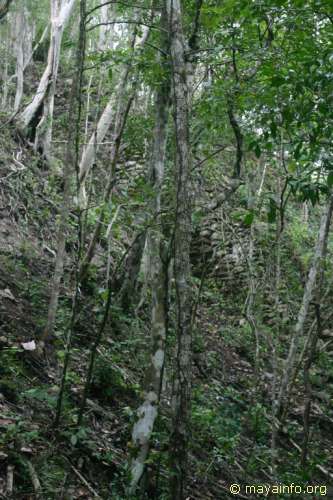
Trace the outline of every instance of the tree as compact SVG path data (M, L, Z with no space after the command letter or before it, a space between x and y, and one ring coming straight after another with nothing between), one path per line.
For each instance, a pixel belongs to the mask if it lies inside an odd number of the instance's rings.
M30 104L27 105L17 117L17 121L19 128L23 134L33 141L35 150L40 152L48 158L51 146L54 99L60 56L61 43L64 30L73 10L76 0L51 0L50 4L51 20L51 29L47 65L38 86L38 88Z
M292 335L288 353L281 381L278 397L276 404L276 414L280 416L285 401L288 400L290 387L289 386L295 365L299 339L303 336L305 323L307 318L310 305L313 298L317 278L325 256L325 251L327 247L327 240L333 209L333 198L331 195L328 201L324 208L322 215L315 249L312 262L304 290L301 306L299 310L297 320L294 331Z
M27 8L21 2L18 6L18 8L15 14L14 35L14 41L16 56L16 91L14 103L14 113L17 113L19 109L23 95L24 70L27 65L29 60L31 59L32 51L31 29L28 25L28 15Z
M171 497L176 500L184 499L185 492L185 483L187 472L187 448L189 436L189 424L191 393L191 285L190 253L191 231L191 206L190 202L191 188L191 157L189 139L188 65L185 60L186 45L183 31L181 6L179 0L166 0L166 7L169 18L170 51L172 79L172 95L175 129L176 151L176 182L175 186L176 202L173 242L173 250L177 316L176 321L177 348L174 369L172 396L172 408L173 414L170 441Z
M87 147L84 149L80 163L80 205L85 209L87 201L86 196L85 182L88 174L94 162L96 155L99 143L102 142L112 123L115 119L118 103L123 100L131 83L130 81L133 59L129 59L130 60L124 63L114 93L109 100L100 117L95 130L90 137ZM149 35L149 29L145 28L142 37L137 37L136 30L130 35L129 45L132 52L132 58L134 58L135 51L142 50ZM136 86L134 80L133 89Z
M132 440L134 447L133 455L131 461L131 476L130 493L134 493L143 475L146 461L149 451L151 436L158 413L158 407L160 398L165 357L167 324L167 307L168 285L167 267L164 247L165 243L162 234L161 205L162 188L164 179L170 96L170 75L168 71L162 76L163 82L158 84L155 100L155 124L153 136L149 169L149 182L154 198L147 204L147 208L152 214L153 220L147 236L148 241L149 283L151 290L151 343L149 364L146 374L144 385L144 397L140 406L137 410L137 418L132 431ZM165 33L168 25L166 12L163 8L161 15L162 40L161 47L165 55L168 50L168 41ZM166 62L166 56L157 58L159 62Z

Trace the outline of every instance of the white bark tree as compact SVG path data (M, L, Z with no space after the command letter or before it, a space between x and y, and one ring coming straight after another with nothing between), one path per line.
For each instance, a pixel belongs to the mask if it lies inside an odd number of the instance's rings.
M58 71L60 56L61 43L64 30L73 10L76 0L51 0L50 6L51 12L51 30L47 64L41 79L39 83L37 91L32 100L17 117L18 125L23 134L34 140L35 150L39 150L47 157L50 152L52 133L52 125L55 89Z
M86 180L95 160L98 148L98 144L102 142L110 128L112 123L115 119L117 104L121 100L128 85L129 78L132 65L131 61L124 64L119 77L116 88L100 117L96 128L90 137L89 142L82 155L80 163L80 174L79 172L80 188L79 201L81 208L86 208L87 201L85 184ZM149 35L149 29L145 28L142 36L139 40L135 33L131 38L130 45L136 50L141 50L143 47Z
M110 4L106 4L102 5L101 9L100 20L101 24L99 33L98 48L101 51L112 48L113 46L113 29L111 24L107 24L114 20L115 14L115 2Z
M16 71L14 76L16 77L16 91L14 103L14 113L16 113L19 109L23 95L24 73L25 68L32 56L32 31L28 25L28 13L26 8L21 1L18 6L14 19L13 31L14 47L16 55Z
M150 360L146 376L143 401L137 411L137 420L133 428L132 435L134 450L131 465L131 477L130 494L134 493L144 472L145 464L149 451L151 436L158 413L158 407L160 396L165 355L165 344L167 324L167 275L161 254L163 242L161 230L161 194L164 177L168 122L170 85L168 76L156 92L155 105L155 123L149 172L151 185L154 195L149 211L154 215L153 227L148 232L148 247L150 267L149 271L151 294L151 343ZM167 27L166 13L164 11L161 23L163 29ZM167 50L167 40L163 39L163 49Z

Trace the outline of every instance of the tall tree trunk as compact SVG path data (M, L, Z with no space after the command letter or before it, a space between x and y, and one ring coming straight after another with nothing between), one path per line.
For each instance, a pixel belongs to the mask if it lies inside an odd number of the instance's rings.
M71 181L74 177L77 162L78 148L77 143L78 139L79 115L78 105L80 97L82 84L82 69L85 53L85 37L81 32L80 37L80 46L78 50L77 61L81 70L79 74L76 70L73 73L73 79L67 124L68 128L68 139L65 160L63 164L63 196L60 214L59 225L57 231L57 250L54 273L51 282L51 292L48 310L48 315L46 325L42 337L42 341L51 341L54 330L59 298L61 282L63 275L65 256L65 250L69 221L70 204L72 199L71 186ZM76 126L73 127L73 117L76 117ZM81 19L81 31L84 25Z
M154 217L153 226L148 232L148 245L150 268L149 272L151 292L151 346L150 361L146 375L143 401L137 411L138 418L133 428L132 437L134 448L131 466L131 475L130 494L134 493L144 472L145 464L149 451L151 436L158 413L158 407L160 396L165 355L165 344L167 325L167 275L161 254L163 242L161 232L161 193L164 177L168 119L169 111L170 86L169 77L166 79L156 92L155 107L155 126L154 130L150 170L150 181L154 196L150 211ZM167 28L166 12L162 11L161 28ZM167 49L167 40L163 40L163 49Z
M100 27L98 45L98 50L103 51L103 50L112 48L113 44L112 37L112 25L107 24L114 20L115 14L115 2L110 4L105 4L101 6L100 11L100 21L102 24Z
M14 102L14 115L18 112L23 95L24 71L32 57L33 26L28 26L28 10L22 1L18 3L14 19L13 31L14 49L16 57L16 73L9 78L8 82L16 78L16 90Z
M19 114L17 119L19 127L22 133L34 141L35 150L42 152L46 157L49 155L52 135L52 125L54 101L55 88L59 65L61 44L64 29L69 19L75 4L75 0L51 0L51 31L47 65L40 81L37 91L30 104Z
M189 426L191 391L191 289L190 249L191 227L190 186L191 178L190 173L191 167L189 137L188 88L188 78L189 66L186 62L185 53L186 47L183 33L180 0L166 0L166 5L169 18L171 65L173 84L173 95L176 147L176 212L174 234L174 270L176 294L176 309L177 313L176 324L177 348L173 382L172 405L173 416L170 443L171 497L175 500L183 500L185 492L185 483L187 471L187 446L189 438Z
M14 23L14 41L16 56L16 91L14 103L14 110L15 114L18 110L23 96L23 82L24 60L24 51L23 42L25 38L25 23L24 6L20 5L16 13Z
M80 127L82 110L82 104L81 93L83 82L83 76L86 46L86 33L85 29L86 11L86 0L80 0L80 11L79 38L77 51L76 64L77 71L72 84L71 100L68 119L69 129L69 139L67 145L66 163L70 165L74 166L76 175L76 191L78 194L79 184L78 176L79 172ZM67 377L71 353L72 341L76 319L78 311L80 291L79 268L82 253L81 248L81 231L82 227L81 216L79 212L78 217L78 235L77 233L78 249L76 254L75 271L75 288L72 300L72 307L70 323L67 329L64 361L59 392L56 405L54 421L53 424L56 429L59 425L61 416L63 401L66 389ZM62 212L64 228L68 219L68 210L69 206L64 203ZM74 117L75 121L75 126L70 127L70 120ZM63 241L61 232L59 232L60 243ZM59 250L62 251L62 245Z
M299 312L295 328L292 336L288 354L285 364L284 371L281 381L280 388L277 400L277 407L276 414L281 415L284 404L288 399L289 391L289 387L295 365L298 343L300 338L304 332L304 328L307 317L310 304L313 297L317 277L323 259L332 215L333 205L333 194L330 198L325 206L322 214L318 236L314 254L304 291L302 302Z
M35 26L27 26L28 22L27 20L28 16L26 10L24 10L24 33L22 36L22 32L18 31L20 35L19 37L20 47L16 47L17 59L17 65L15 74L11 75L10 77L4 84L9 84L12 80L17 79L17 85L21 90L19 79L22 79L22 90L23 92L23 76L24 72L29 65L33 58L34 54L44 41L50 28L50 24L48 23L43 32L40 38L32 49L32 43L34 38L34 34ZM18 54L18 51L22 51L23 59L23 65L22 74L20 74L21 69L21 65L18 63L18 59L21 59L21 54ZM14 115L16 114L19 108L19 104L14 107ZM16 93L20 92L20 90L17 90Z

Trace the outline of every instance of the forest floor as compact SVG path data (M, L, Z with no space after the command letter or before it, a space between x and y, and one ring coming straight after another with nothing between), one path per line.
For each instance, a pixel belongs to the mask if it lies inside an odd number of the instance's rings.
M82 291L80 313L76 327L65 401L60 426L56 431L52 428L64 354L64 340L71 308L72 283L64 281L53 349L46 354L40 350L39 340L46 317L49 293L48 284L52 273L55 251L55 220L54 193L58 189L47 181L47 173L38 167L38 159L12 139L9 132L2 146L0 197L0 329L0 448L0 497L5 498L12 479L14 499L80 499L101 498L107 500L126 499L124 487L127 480L127 462L131 452L131 431L140 397L140 388L146 361L146 347L149 337L148 311L144 308L137 315L127 316L114 304L111 313L111 320L98 351L92 388L87 403L83 426L77 427L77 408L81 400L90 348L100 313L96 305L95 288ZM236 498L228 492L230 484L273 484L275 477L271 469L270 438L270 409L271 373L267 353L263 353L263 363L266 368L255 374L252 335L244 320L237 282L233 283L233 290L223 288L221 281L210 278L202 293L194 331L193 388L188 499L199 500ZM298 410L287 421L288 432L279 436L278 481L287 483L327 485L327 498L333 497L333 452L320 471L316 465L323 449L329 452L333 450L332 418L322 410L320 402L316 402L309 473L306 478L299 475L299 447L302 437L302 413L303 395L301 391L295 395ZM167 364L164 394L149 462L148 498L168 498L166 477L170 402L170 384ZM71 270L73 264L69 249L66 269ZM254 495L240 493L237 498L258 498ZM169 342L171 350L174 339L171 332ZM37 349L29 350L34 340ZM294 498L281 495L277 498Z

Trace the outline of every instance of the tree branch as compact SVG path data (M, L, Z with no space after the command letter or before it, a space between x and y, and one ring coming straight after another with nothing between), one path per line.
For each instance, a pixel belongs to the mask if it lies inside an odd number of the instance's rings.
M116 20L118 21L103 22L96 24L92 26L86 30L87 32L91 31L96 28L102 26L118 24L135 24L144 26L157 30L162 31L166 31L155 25L150 24L139 21L131 20Z

